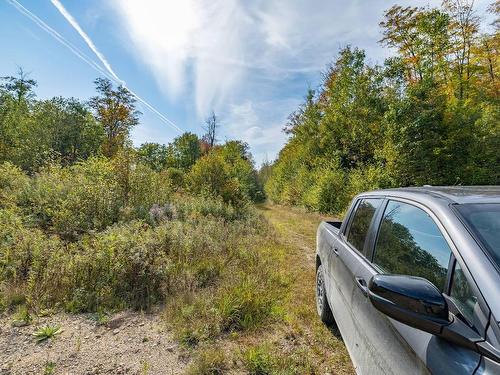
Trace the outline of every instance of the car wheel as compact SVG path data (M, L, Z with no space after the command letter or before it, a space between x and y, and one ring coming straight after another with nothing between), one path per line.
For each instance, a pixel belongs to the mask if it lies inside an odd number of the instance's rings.
M324 273L322 265L317 268L316 277L316 305L318 314L323 322L327 324L332 324L334 321L333 315L330 308L329 303L327 299L326 292Z

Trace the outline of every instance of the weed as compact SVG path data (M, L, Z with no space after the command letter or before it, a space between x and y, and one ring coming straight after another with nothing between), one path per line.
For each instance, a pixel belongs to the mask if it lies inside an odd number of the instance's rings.
M262 345L260 346L252 347L245 351L243 355L243 362L245 367L249 374L256 375L267 375L272 373L274 365L275 365L273 356L271 353L271 347L268 345Z
M55 363L51 361L47 361L44 366L44 375L51 375L54 373L56 365Z
M224 353L221 349L217 348L209 348L201 351L198 355L193 363L188 370L187 374L194 375L219 375L224 373L227 369L226 361Z
M109 314L101 309L97 309L99 310L95 313L90 315L90 319L94 321L95 321L96 325L100 326L105 325L109 322L110 318Z
M25 305L19 305L15 314L14 315L12 325L18 327L29 325L33 320L33 319L28 309Z
M58 325L52 326L47 325L45 326L40 328L36 330L33 334L37 342L41 342L49 339L54 338L63 332L63 330Z
M149 372L150 366L149 362L145 360L141 360L141 374L143 375L147 375Z

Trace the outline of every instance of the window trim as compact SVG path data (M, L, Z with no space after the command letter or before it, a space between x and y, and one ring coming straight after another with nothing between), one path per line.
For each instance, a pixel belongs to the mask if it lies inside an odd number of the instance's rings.
M379 196L362 196L358 197L350 213L347 225L343 234L343 239L346 245L355 252L366 260L371 264L370 260L367 252L365 255L365 251L372 235L373 231L373 227L375 223L375 219L378 215L382 206L384 206L385 201L385 197ZM363 200L379 200L381 201L380 205L376 208L369 225L367 231L367 235L365 241L363 245L363 249L359 250L352 245L348 240L348 236L358 208Z
M435 214L427 207L421 203L404 198L398 197L387 196L385 202L383 211L379 218L376 229L376 235L373 241L372 248L371 248L369 261L377 272L381 273L382 271L380 267L374 262L375 250L378 239L379 238L380 230L386 208L391 201L394 201L412 206L422 210L428 215L437 227L450 249L450 258L448 261L448 268L444 286L441 292L446 294L450 289L450 280L452 271L449 267L451 259L455 257L455 252L459 253L454 243L442 224Z

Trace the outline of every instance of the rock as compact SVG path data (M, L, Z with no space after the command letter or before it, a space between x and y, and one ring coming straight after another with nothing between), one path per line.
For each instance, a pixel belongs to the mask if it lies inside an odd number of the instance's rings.
M114 329L113 332L114 335L118 334L120 331L119 329Z
M23 320L15 320L12 322L12 326L15 327L23 327L28 325L29 323Z
M106 323L106 326L111 329L116 329L120 327L125 321L126 317L124 314L120 314L111 319Z

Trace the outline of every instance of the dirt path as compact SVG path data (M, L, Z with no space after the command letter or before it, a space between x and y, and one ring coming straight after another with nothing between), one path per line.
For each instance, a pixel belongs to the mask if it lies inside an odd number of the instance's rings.
M288 254L287 258L288 268L287 272L295 278L292 288L293 299L291 305L292 326L296 326L300 334L304 349L309 351L309 358L315 362L315 366L321 373L336 374L354 374L353 366L339 332L333 327L326 327L317 316L315 302L315 259L316 233L319 222L328 218L319 214L309 213L299 209L266 204L257 206L278 233L278 238L288 247ZM315 359L311 358L313 352Z
M290 246L297 247L302 251L302 254L308 262L308 266L314 265L315 253L316 231L319 223L327 218L321 215L313 213L308 213L298 209L273 205L259 205L258 207L261 211L280 234L280 238Z
M91 315L76 315L58 314L45 318L41 318L26 327L13 327L12 315L0 317L0 374L154 374L182 374L186 366L186 359L158 314L147 315L134 312L122 312L115 315L104 325L98 325ZM37 344L33 333L36 329L45 325L62 327L63 332L54 339Z

